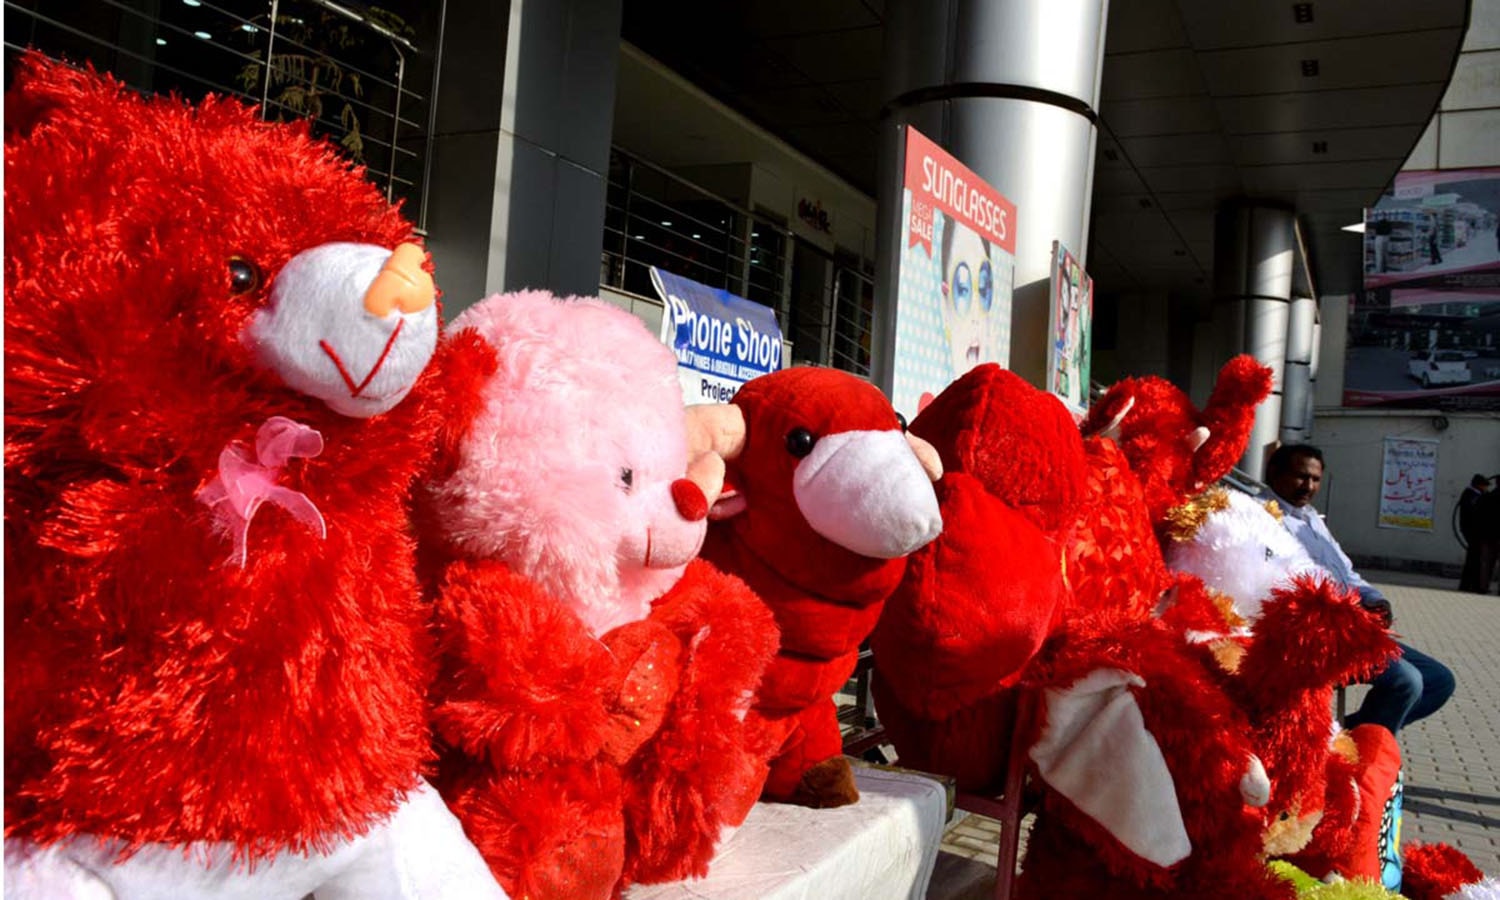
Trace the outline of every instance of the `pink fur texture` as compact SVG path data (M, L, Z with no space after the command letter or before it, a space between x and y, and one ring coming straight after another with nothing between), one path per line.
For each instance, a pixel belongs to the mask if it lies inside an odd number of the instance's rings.
M498 353L498 374L485 388L484 405L470 432L487 438L463 443L454 475L435 489L435 498L444 510L446 535L456 551L478 558L499 558L572 607L595 636L647 615L652 600L673 585L701 545L707 521L686 522L674 506L670 486L687 468L684 412L675 378L675 360L668 347L641 339L647 334L636 317L597 300L557 299L543 292L521 292L496 303L493 298L468 309L453 322L452 333L473 329ZM631 430L617 427L619 421L634 421Z

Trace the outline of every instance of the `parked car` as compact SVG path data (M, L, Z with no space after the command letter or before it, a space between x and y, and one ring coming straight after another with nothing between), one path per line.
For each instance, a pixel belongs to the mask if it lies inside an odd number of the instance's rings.
M1409 362L1409 374L1421 383L1424 388L1444 384L1469 384L1472 380L1472 373L1463 352L1450 350L1440 350L1426 352Z

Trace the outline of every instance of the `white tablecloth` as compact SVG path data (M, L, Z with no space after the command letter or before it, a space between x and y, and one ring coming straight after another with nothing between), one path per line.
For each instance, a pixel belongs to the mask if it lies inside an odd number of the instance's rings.
M922 900L933 871L946 818L945 789L935 780L907 773L855 767L855 776L862 797L856 805L830 810L812 810L790 805L758 803L740 828L721 844L707 878L661 885L637 886L625 891L625 900L808 900Z

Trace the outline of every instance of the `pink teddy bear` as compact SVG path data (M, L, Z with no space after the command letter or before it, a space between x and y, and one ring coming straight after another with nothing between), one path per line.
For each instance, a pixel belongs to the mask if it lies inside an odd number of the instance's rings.
M437 784L469 835L513 897L606 898L630 882L671 880L704 873L723 827L740 823L759 791L763 760L744 734L743 718L778 639L771 612L740 582L695 559L704 539L709 508L722 490L724 462L710 451L689 460L689 434L673 355L632 315L598 302L531 292L489 298L464 313L451 327L458 376L483 383L466 408L450 409L444 468L423 501L432 558L441 664L435 697L435 728L446 747Z

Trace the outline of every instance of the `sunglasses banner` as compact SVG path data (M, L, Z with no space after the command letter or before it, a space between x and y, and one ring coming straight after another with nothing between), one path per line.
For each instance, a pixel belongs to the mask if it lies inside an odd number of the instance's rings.
M903 238L900 245L892 397L895 408L909 419L950 382L983 362L1008 366L1016 231L1016 206L918 130L907 126L902 201Z
M1083 416L1087 410L1089 398L1093 282L1075 256L1058 242L1053 241L1053 263L1050 281L1049 335L1047 389L1059 397L1076 416Z

